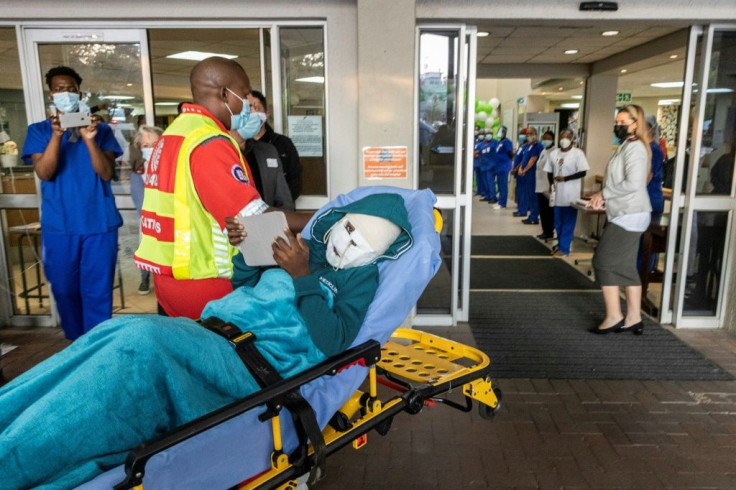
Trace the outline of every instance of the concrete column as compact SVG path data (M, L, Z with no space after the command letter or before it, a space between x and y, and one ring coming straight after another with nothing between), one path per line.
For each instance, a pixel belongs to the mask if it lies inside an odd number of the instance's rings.
M618 79L617 75L592 75L587 82L584 109L584 150L591 168L586 177L584 187L585 191L598 190L594 178L597 174L604 175L606 166L612 154L613 148L613 130L615 115L617 84Z
M415 144L414 139L415 111L414 105L415 65L415 0L357 0L358 61L358 147L357 160L358 181L360 185L391 185L407 188L412 187ZM408 171L406 179L367 180L363 179L362 148L368 146L407 146ZM333 136L341 132L337 127ZM352 166L353 162L344 162L347 166Z

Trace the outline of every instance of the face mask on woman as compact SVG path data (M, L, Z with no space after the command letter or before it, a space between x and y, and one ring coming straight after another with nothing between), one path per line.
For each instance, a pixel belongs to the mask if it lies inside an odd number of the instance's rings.
M141 154L144 161L147 162L149 161L152 155L153 150L152 146L147 148L142 148L141 150Z
M545 149L548 149L552 146L553 142L552 140L545 139L541 141L542 144Z
M614 134L619 140L624 141L628 136L628 130L629 126L627 125L617 125L619 124L615 125L613 130Z
M524 143L526 140L526 135L522 134L521 133L518 137L519 144L520 143Z
M562 149L566 149L570 147L572 143L573 142L569 139L567 138L564 138L560 139L560 146Z

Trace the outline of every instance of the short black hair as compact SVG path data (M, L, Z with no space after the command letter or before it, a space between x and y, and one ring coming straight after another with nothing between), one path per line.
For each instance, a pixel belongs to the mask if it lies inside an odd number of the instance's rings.
M82 80L81 76L73 69L69 67L63 66L58 66L50 69L45 76L45 81L50 90L51 88L52 79L57 76L68 76L74 79L78 87L81 86Z
M554 141L555 137L555 133L553 131L549 130L546 130L542 137L547 136L547 135L551 136Z
M264 94L259 91L255 90L251 90L251 95L256 98L260 101L262 106L263 106L264 111L268 110L267 104L267 100Z

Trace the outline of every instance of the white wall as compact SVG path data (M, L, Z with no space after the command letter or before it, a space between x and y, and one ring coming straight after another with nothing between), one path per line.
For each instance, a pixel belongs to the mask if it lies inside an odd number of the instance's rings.
M531 83L531 79L478 79L476 87L476 95L478 99L487 100L496 96L500 101L500 116L502 120L502 124L509 128L509 138L515 138L514 130L518 116L517 101L520 97L528 97L532 90ZM513 110L514 117L512 121L508 121L504 119L504 113L510 109Z

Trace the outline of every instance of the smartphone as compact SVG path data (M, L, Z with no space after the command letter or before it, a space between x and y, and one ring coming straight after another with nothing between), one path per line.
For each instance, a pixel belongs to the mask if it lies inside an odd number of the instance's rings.
M64 129L87 126L91 124L91 118L89 113L85 112L75 112L73 113L67 113L59 114L59 118L60 126Z

